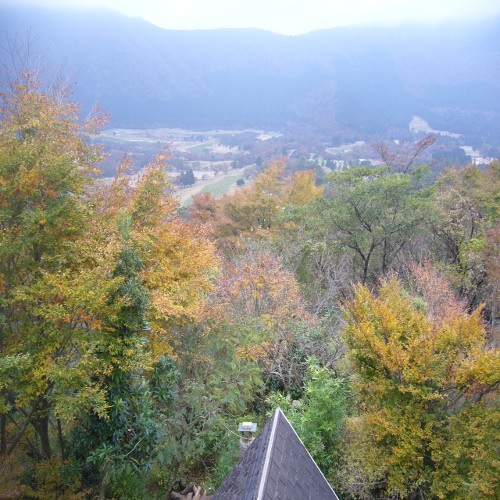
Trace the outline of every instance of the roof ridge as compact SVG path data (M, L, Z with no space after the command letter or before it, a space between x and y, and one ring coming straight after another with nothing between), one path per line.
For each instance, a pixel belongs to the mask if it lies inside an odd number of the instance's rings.
M273 446L274 446L275 437L277 425L279 418L279 413L284 414L278 406L275 412L272 426L266 449L266 454L262 471L259 484L259 488L257 494L256 500L262 500L265 487L271 459Z
M316 500L320 499L329 500L338 500L336 493L328 482L283 411L278 407L265 425L261 432L247 449L238 462L231 470L215 494L213 498L219 500L265 500L269 498L288 498L292 500Z

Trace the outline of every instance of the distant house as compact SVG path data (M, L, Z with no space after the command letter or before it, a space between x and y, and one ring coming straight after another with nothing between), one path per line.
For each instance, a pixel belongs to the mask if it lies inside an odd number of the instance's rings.
M252 442L239 461L233 468L212 498L212 500L269 500L273 499L292 500L338 500L337 496L325 478L282 411L278 408L271 419L267 423L258 437Z

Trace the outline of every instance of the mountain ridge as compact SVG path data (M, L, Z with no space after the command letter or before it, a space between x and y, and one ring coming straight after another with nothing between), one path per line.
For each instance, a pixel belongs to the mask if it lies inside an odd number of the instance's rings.
M332 28L294 36L281 35L257 29L165 30L139 18L127 17L107 9L57 10L42 8L0 7L0 15L6 28L0 37L3 47L9 38L32 31L38 38L37 47L45 50L54 65L66 64L75 82L75 97L85 110L97 101L111 114L114 126L134 127L179 126L190 128L256 127L283 128L299 124L326 135L347 132L360 136L388 134L407 131L412 115L422 116L436 128L484 138L491 143L500 143L500 18L464 23L452 22L433 27L406 24L401 27Z

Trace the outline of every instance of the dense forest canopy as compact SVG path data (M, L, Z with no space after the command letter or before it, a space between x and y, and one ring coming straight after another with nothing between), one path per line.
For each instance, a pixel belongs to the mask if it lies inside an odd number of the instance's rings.
M252 420L262 426L277 404L283 409L335 490L345 498L491 498L500 495L498 461L498 331L500 162L491 162L486 169L451 167L434 180L419 159L425 140L406 150L404 145L381 167L348 167L325 175L323 186L316 186L314 172L289 169L286 158L268 165L253 181L218 199L206 193L196 195L188 213L180 211L165 169L170 157L166 150L146 168L136 183L127 174L131 160L125 159L112 182L97 181L97 164L106 152L87 140L106 120L97 112L82 123L64 85L42 81L38 72L23 71L3 86L0 136L0 496L44 498L161 498L193 481L213 493L238 457L237 422Z

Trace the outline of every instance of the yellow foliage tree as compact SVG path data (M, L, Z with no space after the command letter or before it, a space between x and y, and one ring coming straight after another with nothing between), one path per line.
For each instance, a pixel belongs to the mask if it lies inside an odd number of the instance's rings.
M89 347L95 339L103 314L112 314L104 298L115 285L113 280L104 281L108 269L109 249L106 245L91 251L86 239L90 218L90 210L83 195L92 183L96 163L102 156L100 149L86 143L85 134L93 132L103 120L98 116L82 124L78 120L77 107L67 101L68 89L59 86L43 88L36 74L26 72L13 82L2 97L0 136L0 323L1 453L11 453L31 429L38 437L39 447L29 440L33 454L47 458L51 456L50 418L63 416L63 401L71 386L72 396L67 398L66 413L77 404L103 410L99 403L99 390L91 382ZM10 440L7 419L14 431Z
M85 412L105 419L110 409L106 397L106 380L119 364L122 372L138 375L164 352L171 352L172 324L198 317L217 266L217 258L212 244L193 225L183 223L174 212L178 206L171 195L164 165L167 156L163 154L147 168L136 186L131 185L126 174L127 161L113 183L97 185L94 178L96 162L103 156L101 150L87 143L87 134L96 131L100 117L80 125L76 107L68 101L65 90L45 91L34 74L27 73L3 96L0 132L0 419L1 423L0 454L10 454L22 444L29 447L34 458L51 458L55 436L64 461L63 427ZM121 325L135 310L140 311L141 318L131 319L134 334L124 341L117 333ZM145 307L132 307L133 294L126 291L135 287Z
M346 481L351 492L361 497L371 490L399 496L429 495L439 498L483 498L498 495L498 459L494 444L497 437L495 423L500 415L494 397L500 378L500 362L498 351L486 344L486 334L479 309L469 315L454 298L444 280L429 270L420 270L416 275L416 288L423 292L419 298L406 294L400 282L395 279L383 281L377 296L363 286L357 287L354 300L347 305L345 337L355 374L355 386L358 392L359 415L348 421L349 437ZM433 302L433 287L439 285L437 299Z

